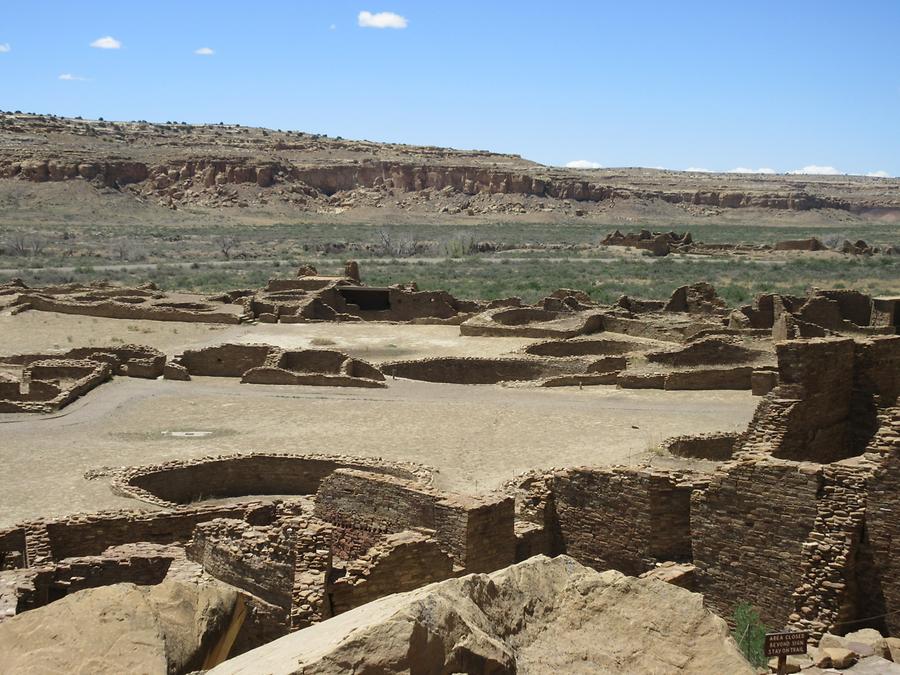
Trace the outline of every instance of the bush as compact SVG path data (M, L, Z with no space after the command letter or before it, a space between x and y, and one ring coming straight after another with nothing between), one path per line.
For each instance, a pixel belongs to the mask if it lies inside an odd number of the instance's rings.
M761 623L758 612L747 602L740 602L736 607L734 613L734 622L735 628L732 635L741 651L750 664L756 667L764 667L768 664L764 652L765 636L767 631L765 626Z

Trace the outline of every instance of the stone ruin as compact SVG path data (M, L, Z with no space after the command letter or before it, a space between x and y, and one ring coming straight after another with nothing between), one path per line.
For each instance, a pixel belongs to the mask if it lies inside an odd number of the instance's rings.
M636 233L631 232L624 234L618 230L607 235L600 243L601 246L628 247L648 251L653 255L659 257L667 256L671 253L701 255L712 255L724 253L750 254L760 252L783 251L810 252L831 250L846 254L871 256L876 254L893 255L900 254L900 247L894 246L877 247L869 245L863 239L852 242L845 240L831 248L815 237L804 239L778 241L774 244L710 243L695 241L690 232L652 232L648 230L642 230Z
M673 438L666 443L673 453L716 461L713 470L681 470L652 467L580 467L528 472L494 493L468 497L434 488L427 467L348 457L259 453L188 460L112 472L113 490L153 504L162 511L100 513L29 522L0 531L0 619L52 602L74 590L124 581L150 585L192 566L239 590L250 610L233 650L237 653L387 594L471 572L489 572L537 554L564 554L599 570L612 568L631 575L659 575L704 594L707 604L727 618L740 600L754 603L767 625L809 630L814 637L870 627L894 634L900 632L900 558L894 549L900 535L900 336L876 336L864 339L828 338L789 341L777 344L777 385L763 397L745 433Z
M58 410L108 380L114 375L154 379L162 375L166 358L162 352L143 345L123 345L77 348L58 354L30 354L0 357L0 412L50 412Z
M263 344L225 344L185 352L166 364L164 374L165 379L190 380L192 376L239 377L243 383L262 384L362 387L385 387L384 375L378 368L363 360L352 358L340 351L320 349L288 350Z
M854 625L858 618L884 615L900 602L900 574L893 561L890 542L897 537L897 484L900 423L897 406L900 337L877 337L861 343L849 339L796 341L779 346L779 385L764 398L748 431L740 437L678 439L690 453L692 443L724 463L712 474L637 468L563 469L516 479L508 496L469 498L429 488L427 471L352 459L256 455L183 462L127 471L114 483L135 496L170 508L164 512L100 514L24 524L1 532L5 614L23 612L79 589L123 581L153 584L191 564L241 591L251 612L234 647L238 652L382 596L471 571L490 571L538 553L565 554L599 569L614 568L630 574L647 574L668 563L681 563L678 582L704 593L710 605L727 616L736 602L752 597L767 622L811 629L814 635ZM266 494L315 495L285 501L240 503L223 507L190 505L199 496ZM875 627L897 632L892 618Z
M359 267L348 262L346 277L319 277L311 267L292 279L273 279L263 292L235 291L210 298L210 302L239 303L242 320L291 322L368 320L458 324L461 336L532 338L544 340L498 357L447 356L395 361L375 365L333 349L284 349L263 344L225 344L187 351L167 361L159 351L138 345L77 349L57 354L11 356L0 359L0 408L7 412L44 412L59 409L116 374L187 381L193 376L233 377L255 384L339 386L381 388L388 386L387 377L462 384L510 384L546 387L612 385L632 389L695 390L736 389L764 395L779 383L772 341L820 337L892 335L900 322L900 298L872 297L854 290L812 290L804 297L773 294L759 294L752 304L730 309L709 283L699 283L676 288L667 302L622 297L612 306L598 305L581 291L562 288L530 307L513 298L485 303L461 302L444 293L421 293L409 287L375 289L350 284ZM95 288L105 298L103 307L122 302L130 307L133 289ZM4 287L11 310L22 309L23 285L15 282ZM390 306L379 310L367 302L377 295ZM201 321L222 313L198 313L191 320ZM165 295L146 288L142 297ZM169 307L166 321L181 315ZM84 300L69 308L84 309ZM69 286L52 291L71 293Z

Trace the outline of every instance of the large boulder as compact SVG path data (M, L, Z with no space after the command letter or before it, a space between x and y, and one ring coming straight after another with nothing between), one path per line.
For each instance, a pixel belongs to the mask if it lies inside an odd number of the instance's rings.
M0 624L0 673L15 673L19 675L45 675L79 673L103 674L142 673L150 675L187 672L201 667L203 658L230 621L237 599L236 591L218 581L196 584L177 581L166 581L154 586L141 586L125 583L80 591L45 606L22 613Z
M407 593L391 595L285 637L227 661L208 672L212 675L264 673L271 675L404 672L441 673L618 673L723 673L749 675L754 672L737 650L724 621L704 609L702 596L657 580L632 578L615 571L597 572L564 555L553 559L539 556L488 575L478 574L432 584Z

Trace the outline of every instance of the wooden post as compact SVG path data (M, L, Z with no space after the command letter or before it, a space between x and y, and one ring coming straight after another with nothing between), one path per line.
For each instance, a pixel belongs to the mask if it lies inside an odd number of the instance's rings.
M787 656L785 655L778 656L777 675L786 675L787 671Z

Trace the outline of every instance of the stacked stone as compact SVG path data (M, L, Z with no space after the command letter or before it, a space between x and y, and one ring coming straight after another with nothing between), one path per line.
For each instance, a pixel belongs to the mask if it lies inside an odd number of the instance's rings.
M258 522L272 521L272 505L259 502L245 502L240 504L194 507L168 511L140 512L122 510L72 515L61 518L26 522L0 533L0 556L4 559L11 553L19 560L19 566L28 567L72 557L98 555L111 547L138 542L164 544L183 543L190 540L196 524L217 518L235 518ZM21 560L21 538L19 532L24 534L25 559Z
M170 508L213 495L220 495L225 491L230 497L245 494L313 494L318 488L320 480L339 467L354 468L396 476L417 484L428 485L432 479L432 469L417 463L320 453L301 454L270 452L250 452L231 455L213 455L142 466L117 468L110 472L111 488L115 494ZM234 491L242 486L246 491Z
M426 584L447 579L454 575L453 561L443 552L435 539L426 532L406 531L398 534L389 535L381 540L361 557L348 563L345 575L337 579L329 589L335 615L387 595L412 590Z
M294 578L291 594L292 601L290 616L291 630L298 630L328 618L332 613L328 605L327 594L327 582L332 569L332 552L331 548L332 532L331 526L314 518L292 518L284 521L285 530L293 534L295 555Z
M822 483L821 466L813 463L800 463L752 455L745 455L714 473L706 489L697 489L692 496L690 520L693 561L698 569L698 588L720 616L729 617L739 602L749 602L758 609L765 624L775 627L783 626L794 605L792 594L797 587L801 566L805 558L802 546L815 526L817 514L817 495Z
M822 466L823 484L816 504L817 510L814 527L802 545L801 580L793 595L795 610L788 618L791 626L798 630L809 631L812 638L818 640L824 632L829 632L857 616L855 586L857 581L855 565L866 513L866 484L871 471L869 467L846 466L839 463Z
M319 518L342 527L381 533L394 533L422 528L434 531L436 539L442 549L453 558L455 564L469 571L492 571L512 563L515 555L514 514L514 499L505 495L464 496L446 492L396 477L351 469L338 469L322 481L316 496L315 514Z
M718 461L730 460L739 435L735 433L720 432L712 433L671 437L667 439L660 446L672 455Z
M553 494L560 539L566 553L583 563L601 570L611 568L633 575L652 569L658 561L691 559L690 526L690 498L693 485L690 474L652 469L617 468L584 468L564 470L556 473L550 478L550 488Z

